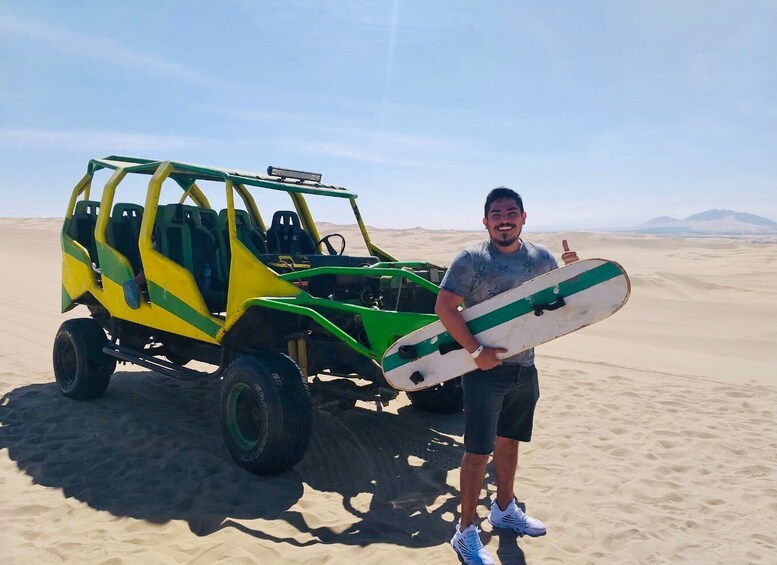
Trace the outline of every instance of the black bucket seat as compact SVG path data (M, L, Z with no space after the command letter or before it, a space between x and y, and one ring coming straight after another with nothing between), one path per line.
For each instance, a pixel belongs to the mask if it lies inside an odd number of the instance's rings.
M99 259L96 246L96 242L94 234L100 205L99 201L81 200L76 203L73 215L68 226L68 235L83 246L89 254L92 263L99 268Z
M271 253L286 254L313 254L316 250L315 243L312 238L302 227L299 217L295 211L277 211L273 216L271 226L267 232L267 237L268 247Z
M113 212L107 226L106 237L107 243L128 259L136 275L142 271L142 265L138 242L144 209L141 205L129 203L115 203Z

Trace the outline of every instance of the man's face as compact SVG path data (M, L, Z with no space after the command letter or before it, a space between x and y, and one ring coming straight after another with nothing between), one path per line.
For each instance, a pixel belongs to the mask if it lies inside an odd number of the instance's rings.
M526 213L521 211L516 201L511 198L501 198L494 201L490 206L487 217L483 218L483 223L487 230L492 241L497 245L501 247L509 247L519 239L521 231L526 219Z

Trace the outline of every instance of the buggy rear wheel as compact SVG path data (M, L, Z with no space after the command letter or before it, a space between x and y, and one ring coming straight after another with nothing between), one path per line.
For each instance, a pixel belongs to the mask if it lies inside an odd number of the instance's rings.
M104 331L98 322L90 318L66 320L60 327L55 338L53 350L53 365L56 381L63 395L78 400L85 400L101 397L107 389L111 376L115 369L116 360L102 352L107 340Z
M226 369L221 394L221 423L225 443L233 458L239 465L259 475L277 473L291 468L303 458L309 444L312 427L312 407L309 390L297 365L286 356L278 353L263 353L239 357Z

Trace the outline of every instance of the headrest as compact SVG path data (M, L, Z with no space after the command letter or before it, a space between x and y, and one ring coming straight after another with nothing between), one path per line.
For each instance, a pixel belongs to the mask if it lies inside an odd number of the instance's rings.
M141 205L129 203L118 203L114 205L112 217L114 219L121 218L142 219L144 209Z
M169 224L183 223L183 205L179 204L170 204L168 205L159 206L158 210L158 214L160 221Z
M235 209L235 214L236 226L252 227L252 223L249 215L247 211Z
M235 216L236 226L252 227L252 222L250 216L247 211L239 209L235 209ZM228 224L228 209L222 209L218 215L218 222L220 226L226 227Z
M214 210L206 208L198 208L198 212L200 217L200 220L203 226L209 229L215 228L218 223L218 213Z
M77 201L74 212L74 216L97 216L99 209L100 203L97 201L85 200Z
M175 224L179 225L186 224L201 226L201 221L199 211L196 207L179 204L169 204L164 206L160 206L162 221L167 224Z
M301 229L301 224L297 213L293 211L276 211L273 216L271 227L277 229L283 227L293 226Z

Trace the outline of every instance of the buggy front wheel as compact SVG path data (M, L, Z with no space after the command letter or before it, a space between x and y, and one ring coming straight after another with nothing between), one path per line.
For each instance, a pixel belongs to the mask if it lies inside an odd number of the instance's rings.
M309 444L312 427L312 406L308 387L298 367L287 356L276 353L263 353L239 357L226 370L222 386L221 401L221 424L225 443L234 460L243 467L259 475L277 473L291 468L303 458Z

